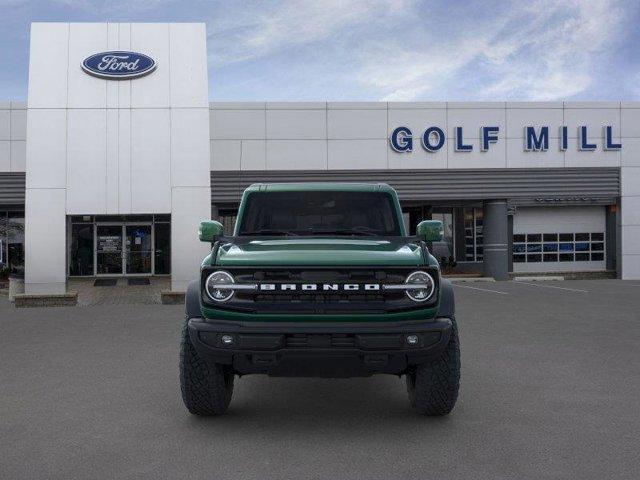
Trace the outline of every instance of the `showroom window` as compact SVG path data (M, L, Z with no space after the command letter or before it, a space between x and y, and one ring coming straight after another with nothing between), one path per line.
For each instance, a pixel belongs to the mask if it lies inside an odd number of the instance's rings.
M605 232L590 232L588 233L537 233L513 234L513 263L570 262L605 261Z
M0 211L0 275L11 273L24 273L24 212L20 211Z
M162 214L153 215L133 215L71 216L69 239L69 276L120 275L162 275L171 273L171 232L170 215Z
M237 217L237 209L230 210L224 209L220 209L218 215L218 221L223 224L224 230L224 235L230 236L233 235L235 225Z
M464 260L468 262L479 262L483 261L483 210L480 208L463 208L465 240L465 253Z
M436 208L431 216L431 220L440 220L443 224L443 240L440 242L433 242L432 247L432 253L442 264L444 260L452 259L453 261L455 254L455 247L454 243L455 237L453 213L453 208L448 208L442 209Z

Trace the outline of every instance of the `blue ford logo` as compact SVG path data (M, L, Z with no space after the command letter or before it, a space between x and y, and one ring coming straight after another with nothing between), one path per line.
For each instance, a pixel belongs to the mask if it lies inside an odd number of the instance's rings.
M85 72L94 76L107 79L130 79L140 77L150 73L156 68L156 63L153 59L146 55L134 52L120 51L112 51L94 54L88 57L82 62L82 67Z

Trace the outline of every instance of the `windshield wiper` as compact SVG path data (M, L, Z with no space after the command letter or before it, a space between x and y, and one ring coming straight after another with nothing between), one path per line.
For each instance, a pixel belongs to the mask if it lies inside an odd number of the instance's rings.
M285 230L271 229L256 229L258 230L240 232L241 235L245 236L249 236L256 235L256 236L263 235L273 235L294 236L298 236L298 234L294 232Z

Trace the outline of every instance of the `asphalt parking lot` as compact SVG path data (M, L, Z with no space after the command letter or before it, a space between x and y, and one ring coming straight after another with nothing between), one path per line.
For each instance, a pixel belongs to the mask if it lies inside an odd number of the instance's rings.
M456 286L463 366L461 396L451 416L438 419L419 417L409 409L403 379L387 376L344 380L244 377L238 381L229 413L225 417L204 419L190 416L181 404L178 381L178 353L182 308L157 305L127 305L49 309L14 309L0 296L0 478L85 479L89 478L344 479L483 479L638 479L640 475L640 281L594 280L590 281L465 283Z

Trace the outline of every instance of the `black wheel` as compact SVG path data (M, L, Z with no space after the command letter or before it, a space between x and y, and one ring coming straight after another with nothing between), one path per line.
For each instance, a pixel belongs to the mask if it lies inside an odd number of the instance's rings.
M420 413L430 416L441 416L450 413L454 407L458 396L460 376L460 353L458 333L456 322L452 318L453 326L447 347L439 357L429 362L419 365L406 374L406 380L409 399L412 407Z
M220 415L226 412L232 397L234 382L234 374L228 370L225 366L217 364L208 364L196 351L189 337L187 321L183 324L180 354L180 383L183 402L191 414L205 416Z

